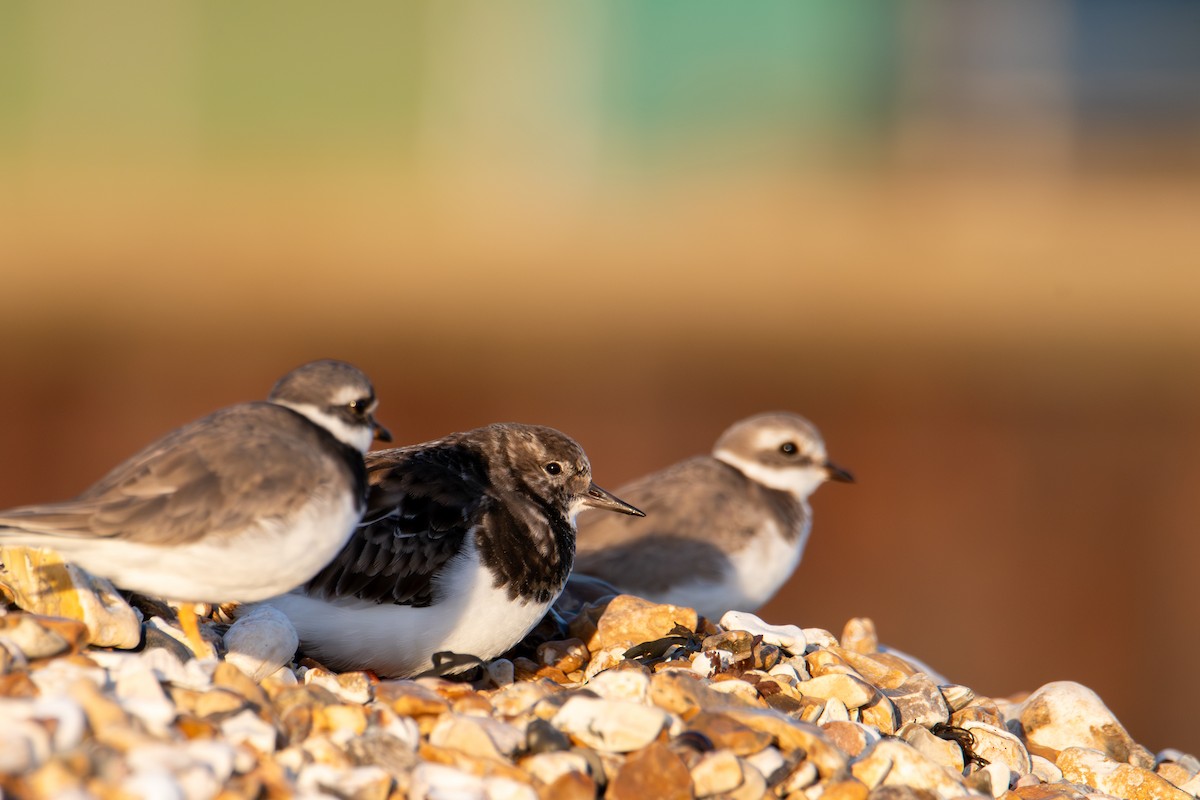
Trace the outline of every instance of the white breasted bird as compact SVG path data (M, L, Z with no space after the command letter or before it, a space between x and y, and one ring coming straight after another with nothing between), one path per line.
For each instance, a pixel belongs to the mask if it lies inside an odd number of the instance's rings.
M373 417L377 403L371 381L353 365L326 359L302 365L277 381L267 400L228 407L178 429L131 457L73 500L0 511L0 544L57 549L63 557L127 590L185 602L255 601L286 591L310 579L339 552L359 520L365 505L366 483L363 455L375 437L390 442L390 435ZM194 618L182 613L180 618L190 636L197 637Z
M581 521L576 567L578 573L603 579L621 590L660 602L692 607L714 620L728 610L755 611L775 594L798 566L811 529L810 495L826 480L853 482L852 474L829 462L822 437L808 420L790 413L765 413L741 420L722 433L710 455L691 458L641 478L616 491L645 511L646 518L594 517Z
M482 661L500 655L522 639L540 620L561 591L574 562L577 513L593 507L639 516L641 512L593 484L588 457L575 441L553 428L508 423L491 425L418 445L367 454L370 495L363 523L336 559L303 588L266 601L288 615L300 635L301 652L336 670L371 670L384 677L410 676L435 668L435 653L450 653Z

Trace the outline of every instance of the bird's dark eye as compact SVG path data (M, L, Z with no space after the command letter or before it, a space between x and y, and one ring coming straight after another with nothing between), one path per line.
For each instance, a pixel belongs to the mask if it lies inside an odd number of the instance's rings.
M348 405L349 409L355 414L359 416L365 415L368 411L370 407L370 400L365 398L352 401Z
M551 475L559 475L562 471L562 466L557 462L549 462L544 467L546 472Z
M793 442L788 441L782 444L779 449L781 453L790 456L795 455L798 451L797 445Z

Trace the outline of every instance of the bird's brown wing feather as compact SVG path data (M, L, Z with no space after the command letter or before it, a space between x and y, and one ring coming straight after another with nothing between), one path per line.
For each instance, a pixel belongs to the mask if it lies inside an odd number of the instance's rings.
M225 409L173 432L118 466L76 499L60 503L24 507L0 513L0 526L10 528L28 544L33 534L53 548L55 538L112 538L148 544L169 545L193 542L205 536L239 531L259 520L288 517L315 496L345 490L354 479L348 470L336 468L339 459L322 438L332 438L292 410L271 403L249 403Z
M489 504L486 473L478 454L463 446L433 444L368 453L367 463L370 486L367 510L362 524L336 558L304 587L309 594L331 600L350 597L373 602L428 607L435 599L435 579L460 550L469 532L482 520Z

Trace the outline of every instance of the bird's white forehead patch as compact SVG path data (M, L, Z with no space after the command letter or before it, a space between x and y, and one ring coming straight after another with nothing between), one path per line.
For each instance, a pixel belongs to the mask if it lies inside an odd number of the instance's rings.
M794 442L801 452L823 461L826 457L824 444L819 438L806 431L798 429L786 429L779 427L771 427L758 430L754 440L754 450L759 451L776 449L786 442Z
M352 402L360 400L369 395L369 391L365 387L347 384L337 388L332 394L330 400L330 405L348 405Z

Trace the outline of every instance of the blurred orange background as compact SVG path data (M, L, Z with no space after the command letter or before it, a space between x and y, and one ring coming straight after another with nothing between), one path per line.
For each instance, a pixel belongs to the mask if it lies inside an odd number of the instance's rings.
M1200 6L1187 1L849 4L487 3L141 2L89 5L13 1L0 5L0 507L66 498L164 431L224 404L263 397L276 377L299 362L326 355L355 361L376 379L382 419L406 443L502 419L553 424L581 440L606 488L708 448L726 425L747 413L784 408L808 415L824 432L832 459L856 471L859 485L824 487L814 499L815 531L801 569L763 616L838 631L850 616L873 617L882 638L984 694L1005 695L1064 678L1096 689L1142 744L1200 752L1200 591L1200 49Z

